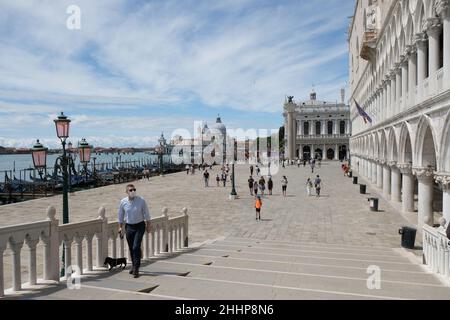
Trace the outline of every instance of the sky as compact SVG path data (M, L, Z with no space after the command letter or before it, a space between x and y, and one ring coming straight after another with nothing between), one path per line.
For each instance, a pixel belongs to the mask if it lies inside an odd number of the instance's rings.
M0 147L31 147L38 137L48 147L59 146L53 121L62 110L71 120L70 140L77 141L83 137L94 146L153 147L162 131L168 139L176 129L194 130L194 121L205 121L212 127L218 114L228 129L277 129L283 125L282 110L286 95L292 95L297 100L307 100L313 86L319 100L340 101L340 89L347 86L348 72L348 49L346 34L349 20L354 8L354 0L99 0L0 0ZM71 4L79 8L79 21L70 8ZM73 28L75 22L80 21L79 28Z

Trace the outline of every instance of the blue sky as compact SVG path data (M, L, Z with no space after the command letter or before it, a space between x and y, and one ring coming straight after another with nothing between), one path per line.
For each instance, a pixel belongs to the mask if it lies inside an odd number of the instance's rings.
M0 0L0 146L30 147L37 137L49 146L57 146L53 120L60 111L64 111L72 120L71 135L73 142L83 137L96 146L153 146L162 130L168 137L176 129L182 128L193 131L194 121L206 120L211 125L219 112L226 127L249 129L273 129L282 126L282 107L285 95L294 95L297 100L306 99L314 83L319 99L334 101L340 98L340 88L346 85L348 74L348 54L346 36L348 17L353 14L354 0L207 0L98 0L94 1ZM74 4L81 8L81 30L70 30L66 27L67 7Z

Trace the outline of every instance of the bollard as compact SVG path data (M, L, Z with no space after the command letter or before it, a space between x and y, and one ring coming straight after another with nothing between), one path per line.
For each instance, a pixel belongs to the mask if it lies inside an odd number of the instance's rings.
M353 176L353 184L357 185L358 183L358 177L357 176Z
M360 194L366 194L366 185L362 184L360 184Z
M377 198L368 198L368 200L370 204L370 210L372 211L376 211L374 212L378 211L378 205L379 199Z

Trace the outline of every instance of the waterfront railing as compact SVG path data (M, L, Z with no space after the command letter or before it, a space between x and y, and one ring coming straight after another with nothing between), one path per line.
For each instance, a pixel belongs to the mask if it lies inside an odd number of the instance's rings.
M66 224L60 224L56 217L56 211L54 207L48 207L46 220L37 222L10 226L0 228L0 297L5 296L5 267L4 254L7 248L11 251L12 281L12 288L6 291L13 293L22 290L24 283L22 277L22 259L21 254L25 243L28 248L28 261L25 273L28 277L27 288L39 285L55 283L66 280L74 274L78 276L92 272L107 270L103 264L106 257L123 257L127 254L129 263L131 263L129 250L125 244L125 239L118 234L118 221L109 222L106 216L106 210L102 206L98 211L98 218L91 220ZM180 215L173 217L169 217L167 208L164 208L161 216L151 219L151 231L145 233L143 240L143 259L147 259L166 253L172 253L188 247L188 218L187 209L183 208ZM44 246L42 259L38 259L37 250L38 243ZM37 280L38 269L43 271L43 279ZM43 261L39 266L38 261ZM71 252L74 246L75 252Z

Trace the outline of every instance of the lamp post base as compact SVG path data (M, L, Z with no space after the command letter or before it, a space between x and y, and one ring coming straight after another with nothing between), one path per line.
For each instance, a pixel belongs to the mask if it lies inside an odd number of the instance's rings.
M236 195L231 195L230 193L229 198L229 200L234 200L238 199L238 196Z

